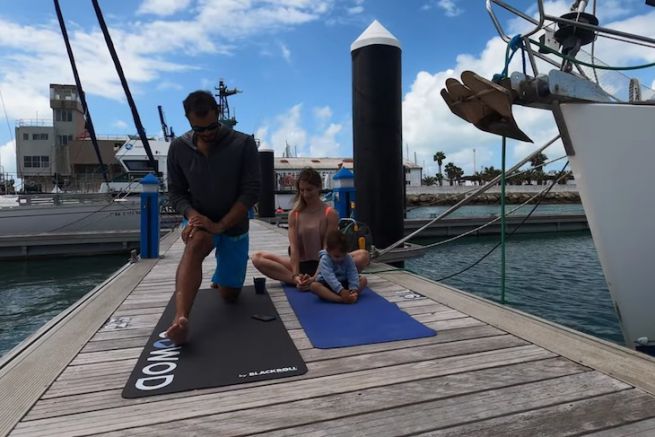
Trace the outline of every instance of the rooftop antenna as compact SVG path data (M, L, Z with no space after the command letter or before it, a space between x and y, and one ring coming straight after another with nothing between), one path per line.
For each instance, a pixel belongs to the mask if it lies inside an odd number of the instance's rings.
M92 119L86 100L84 91L82 87L66 28L65 24L58 0L54 0L55 7L63 38L65 42L66 48L73 73L81 104L84 112L85 124L85 128L88 132L95 151L96 157L100 165L104 181L109 184L107 168L102 159Z
M224 80L220 79L218 87L214 87L219 93L214 95L218 98L218 103L219 119L222 123L227 124L234 127L237 123L235 116L230 116L230 110L227 97L242 92L236 88L231 89L226 87Z
M114 47L113 42L110 35L101 10L99 5L98 0L92 0L93 6L106 42L108 48L122 85L131 110L135 125L144 148L148 157L150 169L160 175L158 168L143 127L135 103L133 99L119 59Z
M175 135L173 131L172 126L170 129L165 120L165 118L164 113L161 105L157 105L161 126L165 141L169 142L170 141L175 138Z

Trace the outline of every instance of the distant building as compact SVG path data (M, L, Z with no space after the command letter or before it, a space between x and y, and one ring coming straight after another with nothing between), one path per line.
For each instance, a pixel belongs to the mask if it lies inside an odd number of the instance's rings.
M49 192L57 189L76 191L97 191L102 180L102 173L92 144L85 129L85 120L76 85L50 84L50 106L52 110L52 120L18 120L16 124L16 160L17 176L23 180L23 185L27 190ZM98 138L98 143L103 161L107 167L110 178L123 173L122 167L114 156L115 151L126 141L127 137L116 136Z
M351 170L353 169L353 158L348 158L306 157L274 157L274 168L276 176L276 190L295 190L295 185L296 179L301 170L306 167L313 167L322 177L324 189L332 189L333 185L332 176L343 166ZM404 163L405 173L405 181L407 186L420 186L422 177L422 167L410 162Z

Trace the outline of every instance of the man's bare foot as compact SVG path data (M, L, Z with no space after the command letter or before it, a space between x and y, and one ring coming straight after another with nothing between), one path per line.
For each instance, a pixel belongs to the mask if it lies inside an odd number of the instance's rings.
M354 293L349 290L344 288L339 293L339 295L344 303L349 304L355 303L357 301L358 295L357 293Z
M188 325L189 323L187 317L178 317L166 332L166 336L177 345L180 345L185 343L187 339L188 329Z

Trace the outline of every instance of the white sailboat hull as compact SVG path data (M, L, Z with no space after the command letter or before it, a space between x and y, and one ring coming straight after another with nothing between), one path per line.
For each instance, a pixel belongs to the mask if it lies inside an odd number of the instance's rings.
M567 134L574 153L569 158L595 245L622 328L627 346L634 347L637 338L646 337L651 341L655 341L655 197L653 191L653 169L655 165L655 106L647 105L570 103L561 105L562 120L558 120L565 142Z
M78 232L138 230L140 226L140 203L139 198L122 202L114 202L109 200L76 204L19 206L0 209L0 236L23 235L31 235L45 233L63 233Z

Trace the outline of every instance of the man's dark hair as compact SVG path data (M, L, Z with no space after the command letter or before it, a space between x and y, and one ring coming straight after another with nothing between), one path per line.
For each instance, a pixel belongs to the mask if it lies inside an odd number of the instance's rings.
M218 111L218 106L213 95L209 91L199 90L189 94L183 102L184 112L187 117L191 112L200 117L206 116L211 110Z
M341 231L337 230L332 230L327 233L326 239L326 248L328 251L337 250L344 254L348 252L348 242L346 237Z

